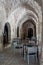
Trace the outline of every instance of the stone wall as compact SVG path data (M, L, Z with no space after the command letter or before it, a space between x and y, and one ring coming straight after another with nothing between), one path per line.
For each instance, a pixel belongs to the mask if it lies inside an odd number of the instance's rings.
M42 7L41 3L43 3L39 0L1 0L0 3L0 32L1 30L0 35L0 39L1 37L0 42L1 40L2 42L0 43L1 46L1 44L2 43L3 45L3 43L2 39L3 41L3 35L5 23L9 22L8 23L10 24L11 30L11 40L12 42L13 38L17 37L17 28L19 25L19 29L21 29L22 25L24 22L25 21L29 19L35 20L34 21L36 24L37 36L37 40L41 42L42 40ZM19 30L19 35L20 33L20 32Z
M20 32L21 38L23 38L25 34L25 38L28 38L28 31L30 27L33 31L33 36L36 37L36 24L33 22L35 21L30 20L26 21L26 22L22 24L21 33Z

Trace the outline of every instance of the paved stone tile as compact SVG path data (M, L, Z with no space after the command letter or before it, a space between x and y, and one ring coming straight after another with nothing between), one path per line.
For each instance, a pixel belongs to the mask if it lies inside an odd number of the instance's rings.
M14 54L15 53L11 50L13 49L8 48L10 49L6 49L2 51L4 52L0 52L0 65L28 65L26 61L24 61L23 56L17 52ZM34 64L29 64L32 65L36 65Z

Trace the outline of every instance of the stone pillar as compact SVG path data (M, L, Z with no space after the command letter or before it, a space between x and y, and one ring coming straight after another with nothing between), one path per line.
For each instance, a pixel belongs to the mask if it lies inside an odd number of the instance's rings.
M41 36L42 41L41 44L42 42L41 49L41 53L40 64L43 57L43 15L42 17L42 33L41 31L42 38ZM43 0L41 0L42 12L42 16L43 14Z
M42 1L42 44L43 42L43 0Z
M1 34L0 36L0 51L4 50L3 49L3 38Z

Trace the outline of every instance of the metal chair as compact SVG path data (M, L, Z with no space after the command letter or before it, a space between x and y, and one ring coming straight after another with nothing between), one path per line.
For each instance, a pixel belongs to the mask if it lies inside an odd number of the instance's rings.
M25 48L24 53L24 60L28 60L27 61L29 65L29 58L30 54L32 57L33 55L36 62L37 58L37 47L35 46L30 46L32 45L28 46L24 46L24 50ZM34 61L34 63L35 63L35 62Z
M34 61L35 59L34 64L37 59L37 47L27 47L27 60L29 65L29 58L30 54L32 56L34 56Z

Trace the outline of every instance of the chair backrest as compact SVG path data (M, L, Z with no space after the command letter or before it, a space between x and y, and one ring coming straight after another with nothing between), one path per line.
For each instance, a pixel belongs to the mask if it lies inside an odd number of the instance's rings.
M27 47L27 53L37 53L37 47L35 46L31 47Z
M36 42L37 41L36 37L32 37L31 40Z

